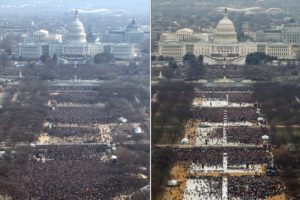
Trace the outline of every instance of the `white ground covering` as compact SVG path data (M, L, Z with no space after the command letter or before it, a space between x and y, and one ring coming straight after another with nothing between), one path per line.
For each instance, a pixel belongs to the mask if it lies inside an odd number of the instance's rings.
M245 122L227 122L226 126L252 126L255 125L251 122L247 122L247 121ZM201 122L201 125L206 126L216 127L217 126L221 127L223 126L223 122Z
M217 128L216 125L215 127L203 128L198 128L198 130L196 134L196 140L195 145L222 145L223 143L223 142L222 138L211 138L209 137L209 133L213 133Z
M222 184L222 200L227 200L228 198L228 178L227 177L223 177Z
M249 165L248 168L249 166L248 170L246 164L243 165L240 165L230 166L230 168L235 168L233 169L227 169L226 172L233 173L238 172L236 173L245 172L256 172L260 173L264 171L263 170L262 166L257 164L255 165Z
M208 172L219 171L223 171L223 166L219 165L221 166L208 166L204 165L203 169L201 165L202 164L198 164L192 163L192 165L190 167L190 171L191 173L202 172Z
M250 107L254 107L254 104L250 103L240 102L242 103L230 103L225 100L214 100L204 99L201 101L194 101L193 104L196 107L212 107L210 108L217 107L219 108L224 107L235 107L239 108Z
M213 181L208 179L202 178L204 179L188 179L187 181L186 188L184 194L183 200L220 200L221 196L221 191L218 191L217 193L218 188L212 188L211 185Z

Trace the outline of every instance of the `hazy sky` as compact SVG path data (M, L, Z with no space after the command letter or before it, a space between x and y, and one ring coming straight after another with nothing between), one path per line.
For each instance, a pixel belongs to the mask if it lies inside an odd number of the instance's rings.
M36 14L40 13L44 14L48 12L53 12L51 13L60 12L64 12L70 9L81 9L92 10L94 9L125 10L132 14L142 14L149 15L149 7L150 5L149 0L0 0L0 10L2 13L17 12L21 14L26 14L35 11Z

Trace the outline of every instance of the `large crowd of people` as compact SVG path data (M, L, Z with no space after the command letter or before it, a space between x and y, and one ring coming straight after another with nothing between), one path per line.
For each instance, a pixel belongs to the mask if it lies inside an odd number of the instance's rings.
M229 176L228 181L228 187L229 199L240 199L240 197L244 197L242 198L246 200L259 199L265 199L272 196L286 194L287 190L284 184L283 180L278 177L260 176Z
M0 162L1 174L0 199L33 200L97 200L102 199L113 200L117 197L130 195L139 192L144 194L146 199L150 199L149 190L140 190L149 184L149 138L144 137L149 129L149 76L149 61L138 59L130 61L117 61L112 64L61 65L54 62L49 58L45 63L39 62L30 62L27 67L15 70L17 84L13 81L8 91L7 104L3 117L9 121L13 119L19 123L5 123L5 136L10 135L13 140L9 138L1 143ZM117 138L119 132L123 138ZM21 113L16 118L15 113ZM5 75L11 75L8 71ZM11 113L15 116L10 117Z
M103 84L92 86L67 84L59 80L74 79L75 74L77 79L104 79L115 73L124 75L131 70L127 66L122 70L117 72L116 66L111 69L113 73L107 74L103 77L98 71L105 70L104 68L98 69L92 67L88 70L81 66L67 66L63 69L58 69L58 73L53 75L58 79L49 88L50 93L48 105L47 119L47 123L43 131L47 136L60 138L58 144L48 144L38 145L33 148L32 156L24 174L26 174L24 188L26 195L32 199L46 200L51 199L67 199L82 200L87 199L91 200L106 199L111 200L119 196L132 194L148 184L149 168L148 170L149 158L144 154L149 155L149 145L145 148L142 144L137 147L123 146L120 151L113 146L91 143L92 144L85 143L85 137L102 136L102 129L107 133L106 126L112 124L120 124L144 121L143 113L137 111L136 107L141 107L147 102L144 89L141 85L136 87L143 88L132 93L117 86L110 83L110 88L105 88ZM82 138L81 142L72 144L71 137ZM111 138L119 130L109 129ZM125 88L128 86L121 86Z
M147 180L138 176L138 173L146 173L138 169L142 163L139 163L139 151L130 151L133 156L129 162L113 161L105 145L48 145L46 146L38 146L35 151L33 157L27 167L26 176L26 184L24 184L24 188L28 195L32 199L39 199L43 200L50 199L71 199L78 200L89 199L93 200L104 199L109 199L111 200L120 195L128 195L147 185ZM116 156L122 156L117 151ZM107 161L103 158L107 156ZM17 197L15 199L22 199Z
M53 110L53 109L49 111L47 119L51 122L54 123L68 123L85 124L106 123L114 123L118 122L118 118L121 117L119 112L114 112L97 107L58 107Z
M92 160L90 159L100 160L106 151L106 145L91 145L85 144L87 145L54 145L38 146L35 150L34 155L36 159L57 160Z
M50 99L56 103L63 103L70 102L74 103L91 104L95 104L100 102L99 97L99 95L97 91L89 90L85 90L87 91L80 91L62 92L64 91L57 93L59 94L52 95Z
M216 87L216 86L199 85L195 85L195 92L199 93L203 92L208 93L226 93L224 94L233 93L240 93L249 92L253 92L253 86L249 85L250 86L228 86L224 85Z
M232 166L234 169L234 166L244 164L267 164L268 160L267 154L263 148L257 147L248 148L240 147L211 147L207 146L207 147L184 148L172 149L174 155L172 158L172 162L178 162L178 161L187 163L191 164L192 163L202 166L202 168L205 166L223 166L223 161L224 153L227 153L228 161L228 167Z
M242 108L226 108L227 112L228 120L228 122L251 122L256 121L258 116L256 113L255 109L250 107L249 107L241 109ZM225 108L195 108L195 116L199 119L204 122L223 122L224 118L224 112Z
M263 140L262 141L262 136L268 134L267 129L265 128L256 127L242 126L238 126L234 127L227 127L227 141L230 143L249 144L255 144L257 145L262 144Z
M226 93L222 92L223 93L217 92L213 92L215 93L196 93L195 97L200 97L204 99L224 101L228 100L230 104L231 103L238 103L243 102L245 103L254 102L254 100L252 96L253 95L252 92L248 92L234 93L230 92Z
M226 139L227 143L231 144L240 145L246 144L249 145L261 145L263 142L262 136L266 135L271 136L267 129L262 127L239 126L238 126L229 126L224 128L226 132ZM216 127L200 127L196 135L196 142L197 144L206 145L219 145L223 144L223 130L224 129L219 126L214 126Z
M78 127L74 126L74 127L69 126L65 127L59 126L54 126L50 128L48 127L44 129L44 132L48 133L49 136L62 137L79 136L79 137L86 136L95 136L100 134L100 130L93 127Z
M138 68L129 63L115 64L104 64L100 66L98 65L71 65L73 64L60 66L60 65L55 66L51 66L45 65L44 66L36 65L23 71L24 76L39 76L44 79L51 80L55 79L58 80L67 80L74 79L74 76L77 76L78 79L88 80L97 79L104 80L116 78L117 76L136 75L145 75L149 74L149 63L144 62L140 62L140 66Z
M283 180L277 177L261 176L228 176L228 199L243 199L247 200L258 199L265 199L273 196L285 194L288 191L284 184ZM206 177L190 177L187 179L186 188L184 194L184 200L204 199L214 199L212 200L222 199L222 176L208 176Z
M262 145L264 135L273 136L265 127L258 126L258 119L261 115L256 108L257 104L250 87L209 87L197 85L195 91L195 98L199 99L199 105L206 105L204 106L192 107L194 119L200 123L196 133L196 142L194 147L176 148L170 148L172 152L172 162L187 167L190 175L187 179L183 199L187 200L200 199L220 199L224 198L229 199L263 199L286 193L286 188L282 180L279 177L266 175L262 172L268 167L271 160L271 156ZM230 103L243 105L245 106L229 106ZM214 101L214 105L209 106L209 101ZM206 104L201 104L201 100L208 101ZM219 100L221 105L216 105ZM223 102L228 100L229 104ZM202 176L203 172L207 175Z
M212 79L218 78L222 78L225 76L229 78L239 78L243 76L244 70L242 67L235 65L228 65L225 67L222 65L216 65L212 67L206 67L206 77L209 78L214 78Z
M228 164L229 166L232 165L251 164L266 164L268 161L268 157L266 151L265 153L265 149L258 147L251 147L246 148L242 147L227 147L229 148L225 148L223 151L227 153L228 157Z

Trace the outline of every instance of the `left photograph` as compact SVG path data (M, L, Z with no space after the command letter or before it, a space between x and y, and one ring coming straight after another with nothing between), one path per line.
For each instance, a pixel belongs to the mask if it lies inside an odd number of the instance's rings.
M0 5L0 199L8 200L150 200L150 49L150 0L112 0L108 1L82 0L67 1L63 0L1 0Z

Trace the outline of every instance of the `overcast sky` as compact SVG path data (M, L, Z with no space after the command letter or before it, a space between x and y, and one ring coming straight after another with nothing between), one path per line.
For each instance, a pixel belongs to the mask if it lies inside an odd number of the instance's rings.
M71 9L91 10L95 9L124 10L128 11L131 14L142 14L149 15L149 7L150 5L149 0L0 0L0 12L10 13L17 12L21 14L28 14L33 12L31 11L35 11L35 15L40 13L43 14L50 12L54 13L59 12L65 12Z

